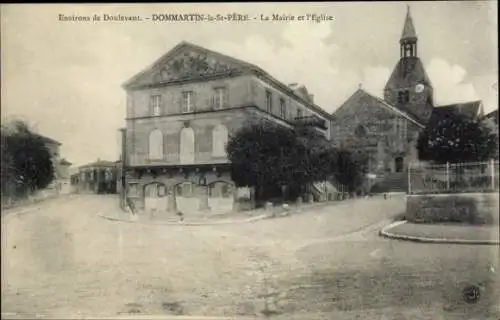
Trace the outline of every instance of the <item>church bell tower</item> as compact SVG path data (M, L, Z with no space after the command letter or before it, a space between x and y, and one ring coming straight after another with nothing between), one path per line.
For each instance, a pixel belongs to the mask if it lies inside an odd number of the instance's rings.
M408 6L402 34L399 41L400 49L400 58L389 79L384 89L384 100L404 112L412 116L423 124L426 123L432 111L433 105L433 89L430 81L425 71L423 64L418 56L418 39L413 22L409 6Z

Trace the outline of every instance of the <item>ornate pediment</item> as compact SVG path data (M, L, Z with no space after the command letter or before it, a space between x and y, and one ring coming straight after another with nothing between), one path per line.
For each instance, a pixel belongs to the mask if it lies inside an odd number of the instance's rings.
M219 61L216 59L206 54L194 52L185 52L182 54L174 58L163 66L160 70L156 71L154 78L154 82L166 82L205 77L219 74L223 74L237 70L237 68Z
M188 44L183 44L173 49L163 57L156 62L153 67L136 76L125 85L137 85L150 85L193 79L202 79L209 76L229 74L242 69L238 62L229 57L196 46L192 46Z

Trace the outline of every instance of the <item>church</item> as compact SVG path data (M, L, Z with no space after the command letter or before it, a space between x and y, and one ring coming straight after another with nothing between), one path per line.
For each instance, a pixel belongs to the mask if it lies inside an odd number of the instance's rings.
M383 99L375 96L360 88L349 97L332 115L332 132L333 142L339 146L366 153L368 157L368 164L370 176L378 186L384 185L381 191L406 191L407 177L406 171L410 162L417 160L416 140L420 131L446 116L457 112L467 114L473 117L483 117L482 101L473 101L442 106L435 105L433 96L434 90L431 81L427 75L423 64L418 54L418 38L408 6L402 34L399 42L400 52L400 58L393 70L384 88Z

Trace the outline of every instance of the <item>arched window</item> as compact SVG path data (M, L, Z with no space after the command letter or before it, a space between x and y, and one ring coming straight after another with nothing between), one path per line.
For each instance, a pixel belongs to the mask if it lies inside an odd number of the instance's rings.
M212 133L212 152L214 157L225 157L226 155L226 145L228 141L228 133L227 128L223 125L218 124L220 125L215 126Z
M149 158L152 159L162 159L163 157L163 133L158 129L154 129L156 130L151 131L149 137Z
M194 132L192 128L183 128L180 135L180 162L183 164L187 164L194 163L195 153L195 137Z

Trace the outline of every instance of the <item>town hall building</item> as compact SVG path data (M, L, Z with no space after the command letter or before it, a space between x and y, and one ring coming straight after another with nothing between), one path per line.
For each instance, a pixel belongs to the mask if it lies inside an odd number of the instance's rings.
M181 42L142 72L133 77L123 85L127 95L127 104L124 154L125 168L125 182L128 198L145 211L191 212L219 208L234 209L235 199L248 194L247 190L238 190L231 179L230 166L226 152L226 145L231 135L235 134L242 126L262 121L267 121L290 128L302 121L314 123L314 128L326 138L330 139L330 114L315 104L313 97L303 85L294 84L285 85L257 66L187 42Z
M473 117L480 117L483 113L482 101L474 101L443 106L437 106L434 102L434 89L419 56L418 45L418 39L410 12L408 8L401 37L399 42L400 58L384 88L383 99L377 97L360 88L350 97L334 112L331 126L333 142L340 146L366 153L368 157L368 164L370 175L376 180L372 183L386 184L386 191L405 191L407 186L406 171L410 162L417 160L416 142L419 132L427 126L432 125L444 117L458 112L467 114Z

